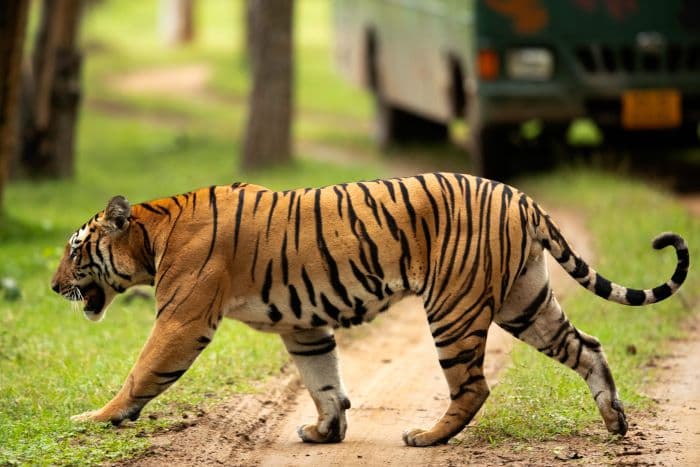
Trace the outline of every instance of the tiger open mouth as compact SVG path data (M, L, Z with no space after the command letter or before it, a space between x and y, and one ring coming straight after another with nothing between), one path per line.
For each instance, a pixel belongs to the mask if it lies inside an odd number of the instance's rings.
M93 282L79 288L83 298L84 306L83 311L98 314L103 310L106 298L102 288L94 282Z

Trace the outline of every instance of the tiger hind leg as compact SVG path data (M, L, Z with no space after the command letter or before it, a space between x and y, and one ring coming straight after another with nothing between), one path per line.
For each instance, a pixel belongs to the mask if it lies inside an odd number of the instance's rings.
M483 374L483 363L487 332L491 319L491 311L483 308L471 308L464 304L455 307L453 313L448 313L442 318L431 322L431 327L441 366L449 387L451 402L443 415L430 430L418 429L404 431L403 438L406 445L421 447L444 443L459 432L469 423L488 397L490 391ZM429 316L437 317L439 313L432 314L428 312Z
M335 443L340 442L344 439L347 427L345 411L350 408L350 403L340 376L335 339L331 328L316 328L316 329L300 331L280 336L299 371L303 382L312 397L318 412L318 419L316 424L308 424L298 427L298 433L303 442L322 443Z
M623 408L618 395L612 375L600 343L595 337L587 335L573 326L563 312L550 287L547 268L544 255L540 254L529 261L526 267L526 272L517 279L504 305L494 318L495 322L516 337L534 347L539 351L576 371L587 383L607 427L611 433L624 435L628 428Z

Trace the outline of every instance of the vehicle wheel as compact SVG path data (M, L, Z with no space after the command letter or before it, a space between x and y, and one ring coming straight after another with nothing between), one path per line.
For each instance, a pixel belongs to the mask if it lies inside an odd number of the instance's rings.
M446 142L449 137L448 124L427 118L421 115L399 108L388 100L383 90L382 74L378 63L379 51L379 41L375 33L371 31L367 37L367 45L366 66L367 74L366 81L374 94L375 106L375 138L381 149L386 149L393 144L398 144L414 142L441 143Z
M698 122L686 122L679 130L679 144L683 147L696 147L700 144L698 130Z
M556 166L557 162L568 159L571 153L567 139L569 123L552 122L550 123L545 123L538 138L537 152L531 159L532 163L528 164L527 168L537 171L543 171L550 170Z
M435 121L399 108L388 103L379 95L375 95L376 105L376 123L375 134L377 142L381 148L385 149L394 144L417 143L445 143L449 137L448 126L444 123Z
M486 178L503 181L515 173L515 168L513 154L513 138L519 127L509 124L491 125L480 127L470 128L470 152L473 160L475 173Z

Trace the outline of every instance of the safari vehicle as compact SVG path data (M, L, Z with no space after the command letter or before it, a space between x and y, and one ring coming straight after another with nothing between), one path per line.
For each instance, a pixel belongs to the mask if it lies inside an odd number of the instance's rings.
M442 140L448 137L448 124L455 119L467 118L471 150L479 173L494 178L506 177L514 165L541 165L539 160L512 160L517 155L508 149L525 121L539 120L543 137L563 138L571 121L585 116L595 121L605 134L647 131L670 133L679 138L697 142L697 127L700 116L700 1L690 0L335 0L336 58L344 75L373 92L377 105L377 137L381 145L410 140Z

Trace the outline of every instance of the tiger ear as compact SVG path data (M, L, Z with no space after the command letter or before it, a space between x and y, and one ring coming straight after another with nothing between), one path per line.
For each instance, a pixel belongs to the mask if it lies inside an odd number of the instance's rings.
M108 229L116 233L123 231L128 227L129 219L131 212L131 206L124 196L119 195L110 199L105 210L105 222Z

